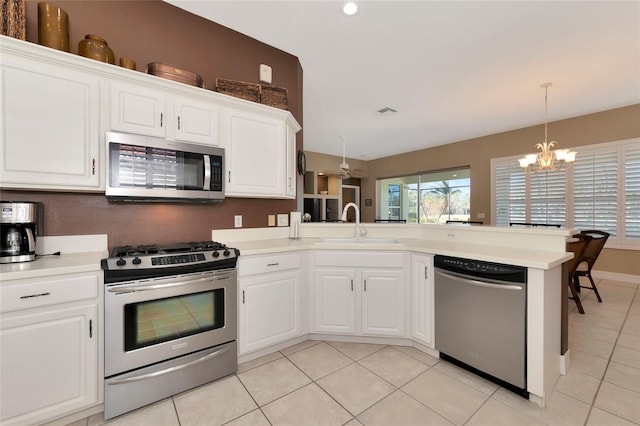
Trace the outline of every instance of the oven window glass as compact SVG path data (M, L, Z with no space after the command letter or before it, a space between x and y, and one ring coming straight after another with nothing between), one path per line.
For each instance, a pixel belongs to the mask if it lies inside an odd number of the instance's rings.
M209 291L125 305L125 350L129 351L219 328L224 327L224 288Z

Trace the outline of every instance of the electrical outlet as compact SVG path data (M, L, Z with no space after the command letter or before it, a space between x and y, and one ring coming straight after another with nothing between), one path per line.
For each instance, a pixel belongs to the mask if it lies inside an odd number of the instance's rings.
M276 225L276 219L275 215L268 215L268 226L271 227Z
M281 226L285 227L288 226L288 215L286 214L278 214L277 217L277 224L279 227Z
M485 219L485 213L477 213L477 218L480 219Z
M234 226L237 228L241 228L242 226L242 215L235 215L234 218Z
M456 238L456 234L452 232L448 232L450 233L447 233L447 237L450 239L454 239Z
M259 81L263 83L270 84L272 83L272 68L269 66L264 64L260 64L259 69Z

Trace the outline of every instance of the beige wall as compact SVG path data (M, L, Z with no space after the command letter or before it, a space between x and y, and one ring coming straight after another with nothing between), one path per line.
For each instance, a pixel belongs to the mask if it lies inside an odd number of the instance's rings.
M471 216L475 219L478 213L485 213L485 223L492 223L491 201L490 159L534 152L536 143L542 142L544 135L543 125L535 126L477 138L366 162L361 167L368 171L370 177L362 180L361 199L370 198L375 199L376 179L470 165L471 177ZM549 139L558 141L558 148L568 148L640 137L640 104L549 123ZM606 249L596 265L596 269L627 274L640 275L640 264L637 260L639 255L639 251ZM361 206L363 220L370 222L375 221L375 201L371 207Z

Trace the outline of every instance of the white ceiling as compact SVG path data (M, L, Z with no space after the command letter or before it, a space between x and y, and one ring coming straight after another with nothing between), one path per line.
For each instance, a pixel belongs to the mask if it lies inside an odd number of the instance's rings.
M544 122L544 91L539 85L549 80L549 122L640 102L640 1L632 1L358 1L359 12L350 18L342 13L343 1L260 1L166 0L177 6L297 56L304 71L304 150L342 156L341 136L347 137L347 157L368 160L538 124ZM398 113L381 115L377 111L385 106L397 109ZM278 70L273 69L275 83Z

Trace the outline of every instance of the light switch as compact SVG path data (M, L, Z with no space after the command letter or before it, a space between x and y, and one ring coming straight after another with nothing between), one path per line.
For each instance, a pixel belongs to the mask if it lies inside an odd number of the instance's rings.
M275 215L268 215L268 226L275 226L276 222L276 218Z
M284 226L284 227L288 226L288 215L286 214L278 214L277 217L277 226Z
M264 64L260 64L259 71L259 81L263 83L270 84L272 83L272 68L269 66Z

